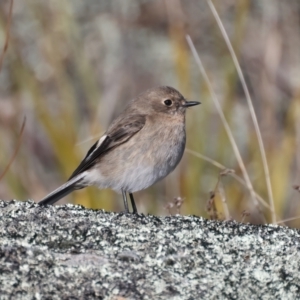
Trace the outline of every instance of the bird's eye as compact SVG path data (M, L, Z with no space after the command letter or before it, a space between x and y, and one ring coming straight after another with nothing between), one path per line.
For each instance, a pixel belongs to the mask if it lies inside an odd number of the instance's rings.
M164 104L167 106L171 106L172 104L172 100L168 99L164 101Z

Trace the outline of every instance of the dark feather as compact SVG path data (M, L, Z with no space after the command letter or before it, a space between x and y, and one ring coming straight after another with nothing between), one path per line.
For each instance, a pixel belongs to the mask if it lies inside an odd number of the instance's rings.
M77 175L83 172L91 167L95 164L96 160L99 156L105 152L105 150L109 144L110 143L110 139L111 138L107 137L105 139L97 149L97 145L98 141L91 147L86 156L72 174L70 178L68 180L72 179L73 178Z
M145 124L146 120L145 115L128 115L124 118L118 118L112 125L104 135L107 136L97 149L98 141L91 147L86 156L70 177L69 180L73 178L77 175L85 171L94 166L97 161L104 155L115 147L127 141L135 134L142 129Z
M76 189L80 189L80 185L79 187L78 184L81 180L83 176L83 175L76 176L78 177L72 179L61 186L48 195L38 203L41 205L49 205L53 204Z

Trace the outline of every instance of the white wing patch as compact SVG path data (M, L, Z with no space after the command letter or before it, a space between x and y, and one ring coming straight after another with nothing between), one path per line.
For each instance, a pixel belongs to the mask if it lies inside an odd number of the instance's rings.
M97 144L97 146L95 150L98 148L99 148L99 147L103 142L107 136L108 135L103 135L105 136L102 136L99 140Z
M106 135L105 135L101 137L98 142L94 150L90 153L89 154L85 159L86 160L90 158L95 151L96 151L106 138L108 136Z

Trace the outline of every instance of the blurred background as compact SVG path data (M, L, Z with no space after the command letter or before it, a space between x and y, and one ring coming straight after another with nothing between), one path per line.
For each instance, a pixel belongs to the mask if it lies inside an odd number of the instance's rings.
M8 171L0 182L0 198L37 201L66 181L91 146L131 99L144 90L159 85L175 86L188 100L201 101L202 105L189 110L187 114L187 148L195 152L186 152L178 168L163 181L144 191L134 194L140 212L161 215L180 213L212 217L211 205L216 218L256 223L271 222L270 208L260 205L256 205L245 187L229 174L217 184L222 168L195 155L203 155L234 171L237 176L242 176L236 157L202 76L186 41L185 34L190 35L201 58L232 130L256 193L268 203L268 196L259 147L244 93L230 54L213 15L206 1L193 0L185 1L176 0L154 1L55 0L47 1L26 0L14 2L9 44L0 75L0 173L4 170L16 149L21 126L25 116L26 123L18 153ZM296 0L285 1L275 0L216 0L214 3L235 50L248 85L265 146L270 172L277 222L300 215L300 193L292 187L300 182L300 2ZM58 203L70 202L111 211L123 211L123 202L120 195L112 191L89 188L73 193ZM0 5L0 39L1 51L5 40L10 0L1 0ZM284 223L290 226L300 227L300 219ZM215 197L210 195L216 189Z

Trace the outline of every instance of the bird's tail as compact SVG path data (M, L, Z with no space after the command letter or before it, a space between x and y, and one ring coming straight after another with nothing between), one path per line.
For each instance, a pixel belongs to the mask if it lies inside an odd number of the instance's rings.
M49 205L53 204L76 189L80 189L81 187L78 186L78 182L81 181L85 174L83 173L81 173L76 176L49 194L38 203L41 205Z

